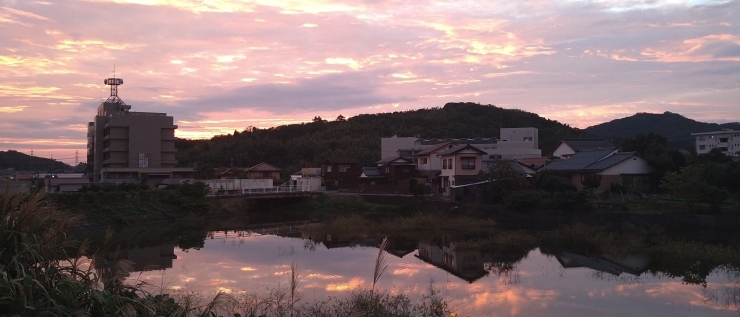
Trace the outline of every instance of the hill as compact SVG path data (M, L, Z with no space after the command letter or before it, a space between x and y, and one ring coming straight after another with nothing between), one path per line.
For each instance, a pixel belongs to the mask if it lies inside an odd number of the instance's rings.
M33 171L46 172L67 171L72 170L72 167L62 162L51 159L33 156L11 150L6 151L0 151L0 169L5 169L12 168L18 171Z
M180 166L192 166L196 163L213 167L226 166L248 167L264 161L282 168L287 172L294 172L303 167L317 167L328 157L353 157L370 166L380 158L380 137L400 136L418 136L424 138L456 138L499 137L499 127L534 127L539 129L539 142L544 154L550 152L561 138L590 136L581 130L541 117L536 114L514 109L504 109L496 106L471 103L448 103L444 107L400 112L360 115L346 119L342 118L330 122L317 117L314 122L280 126L268 129L248 128L241 132L236 131L232 134L216 136L209 140L178 140L176 144L178 149L177 158Z
M614 120L604 123L586 128L585 131L592 134L617 141L635 136L639 134L655 133L665 136L668 140L669 146L676 148L683 148L689 150L693 149L694 145L694 141L689 134L694 133L716 131L724 129L731 129L740 130L740 123L728 123L724 124L706 123L687 118L679 114L668 112L662 114L638 113L629 117Z

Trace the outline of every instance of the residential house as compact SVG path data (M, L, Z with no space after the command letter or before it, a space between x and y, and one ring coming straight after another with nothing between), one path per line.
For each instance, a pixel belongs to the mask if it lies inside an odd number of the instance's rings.
M536 171L538 169L546 165L550 162L552 161L552 159L548 157L538 157L536 158L527 158L517 159L516 161L521 164L530 168Z
M572 156L584 150L614 150L617 148L612 143L604 139L562 139L553 151L552 156L564 159Z
M361 173L359 177L359 192L375 192L379 191L381 192L392 191L394 186L386 184L386 177L381 168L376 166L377 167L363 167Z
M360 176L360 192L379 192L399 194L410 194L413 186L419 181L416 178L416 164L410 159L399 156L382 159L376 162L378 169L364 168Z
M651 170L646 160L642 159L634 152L619 152L615 150L585 150L577 153L567 159L554 161L537 171L554 171L570 178L574 186L578 189L584 189L595 186L593 190L602 191L608 190L614 184L629 188L641 189L643 182L648 176Z
M281 179L281 175L282 169L279 168L264 162L258 164L251 167L246 170L247 175L247 179L272 179L276 183L280 183Z
M346 189L355 188L358 183L360 172L360 162L353 158L329 158L322 163L321 170L321 175L325 184L336 185Z
M427 184L432 188L439 188L440 175L442 168L442 160L439 156L439 154L455 146L450 142L445 142L427 148L415 154L414 158L417 164L417 176L424 179Z
M439 192L443 193L447 196L451 196L450 186L467 184L476 182L480 180L479 173L482 166L482 157L487 153L469 144L468 144L451 147L438 154L442 162L442 168L440 174L441 179L440 182Z
M45 192L74 192L79 191L82 187L90 185L90 180L86 177L66 178L60 177L48 177L44 178Z
M696 149L696 154L706 154L717 147L723 154L734 157L740 157L740 131L736 131L728 129L725 130L719 131L700 133L692 133L691 136L695 137Z

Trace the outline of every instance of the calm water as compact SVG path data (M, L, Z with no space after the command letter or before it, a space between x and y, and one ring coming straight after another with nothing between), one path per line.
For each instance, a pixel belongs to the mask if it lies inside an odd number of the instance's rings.
M650 260L637 256L622 258L594 259L571 253L545 255L536 248L516 263L497 263L483 252L455 250L454 243L434 241L391 241L388 268L376 287L418 298L433 284L462 316L739 316L737 302L740 295L740 273L734 269L715 269L706 279L706 286L685 283L680 279L649 271ZM372 246L348 246L332 241L321 242L245 231L235 232L210 232L201 248L183 250L173 244L129 249L120 255L134 262L134 271L128 278L131 282L142 281L170 290L185 289L211 295L219 291L267 294L270 289L287 284L291 262L296 261L300 268L302 302L344 296L347 291L371 288L374 262L379 250ZM379 241L369 240L366 244L376 246ZM105 268L105 261L98 261L99 268Z

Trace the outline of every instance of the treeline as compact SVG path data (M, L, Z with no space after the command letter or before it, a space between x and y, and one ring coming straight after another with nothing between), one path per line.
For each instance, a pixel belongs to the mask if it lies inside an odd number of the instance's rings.
M12 150L0 151L0 169L5 169L12 168L17 171L33 171L46 172L67 171L72 170L71 166L56 160L29 155Z
M539 130L539 145L545 154L551 151L562 138L593 137L583 131L555 121L540 117L536 114L514 109L505 109L491 105L484 105L473 103L448 103L444 107L378 114L364 114L349 118L339 117L331 122L318 117L309 123L287 125L266 129L249 128L226 135L216 136L209 140L189 140L179 139L176 143L178 150L177 158L180 166L219 167L229 166L248 167L264 161L282 168L289 174L303 167L316 167L329 157L354 157L369 166L380 159L380 138L396 135L400 137L418 136L422 138L454 138L499 137L499 128L534 127Z

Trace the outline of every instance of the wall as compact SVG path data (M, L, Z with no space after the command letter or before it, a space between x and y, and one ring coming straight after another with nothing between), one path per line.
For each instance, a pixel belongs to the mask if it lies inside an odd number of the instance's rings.
M648 163L643 159L635 156L619 163L599 173L601 175L610 175L633 174L649 174L651 170Z

